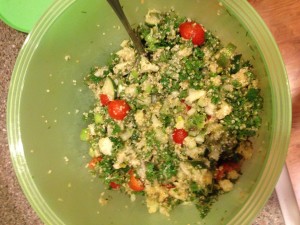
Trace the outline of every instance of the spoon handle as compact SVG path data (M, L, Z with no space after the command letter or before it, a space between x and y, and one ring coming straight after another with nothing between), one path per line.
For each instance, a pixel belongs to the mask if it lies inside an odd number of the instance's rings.
M125 15L121 5L120 4L119 0L107 0L107 1L115 12L119 18L125 28L131 39L132 40L135 47L140 55L142 55L145 53L144 48L140 39L135 33L132 29Z

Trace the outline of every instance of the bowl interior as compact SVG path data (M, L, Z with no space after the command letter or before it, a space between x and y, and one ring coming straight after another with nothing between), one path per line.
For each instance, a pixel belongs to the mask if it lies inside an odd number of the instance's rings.
M269 85L286 79L280 56L272 38L261 21L247 2L231 1L223 1L223 5L213 0L192 0L188 2L182 0L148 1L134 0L121 2L130 22L135 25L142 21L148 9L168 10L172 7L181 15L187 16L200 22L220 38L224 44L231 42L238 46L237 51L241 52L245 58L251 61L260 80L264 99L263 125L258 136L254 141L255 151L254 157L243 166L243 175L232 192L222 196L205 219L201 220L194 205L181 206L175 209L169 219L159 214L149 215L143 200L143 196L138 196L134 203L125 195L112 191L105 191L104 197L110 199L106 206L102 206L97 202L104 190L100 180L92 178L85 166L88 161L88 146L79 140L80 130L86 125L81 118L83 112L88 110L93 101L92 95L83 82L83 78L94 65L105 65L112 51L117 50L121 42L128 37L116 16L105 1L93 0L64 1L60 0L53 5L30 35L20 54L13 76L9 99L8 117L9 127L9 138L12 156L18 177L27 197L43 221L50 224L178 224L236 224L249 223L260 209L271 193L284 161L285 149L280 152L273 150L275 131L274 118L280 118L272 112L275 91ZM258 38L260 33L264 41L269 42L275 50L271 50L277 58L271 60L265 56L263 45ZM247 24L247 18L243 16L245 12L256 20L259 30L255 30L254 26ZM279 68L274 68L283 78L270 77L270 66L273 62ZM268 165L275 161L279 168L271 173ZM283 99L287 100L287 85L279 88L284 94ZM284 113L287 120L290 120L288 100ZM287 126L284 142L290 132ZM262 186L271 186L262 192ZM265 179L272 173L272 180ZM70 56L70 60L65 60L65 56Z

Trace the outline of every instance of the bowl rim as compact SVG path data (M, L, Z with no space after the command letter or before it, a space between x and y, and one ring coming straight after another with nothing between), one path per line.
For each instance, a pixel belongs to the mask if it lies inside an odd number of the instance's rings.
M230 13L237 17L246 30L256 29L256 32L252 32L254 42L255 42L268 69L267 73L268 77L275 75L277 79L271 80L272 122L272 131L271 142L272 144L271 149L281 149L278 154L269 155L265 165L269 169L262 172L253 188L252 194L247 199L245 203L227 224L249 224L259 212L266 202L273 191L285 162L282 158L286 158L289 142L289 138L291 130L291 98L288 77L280 52L273 36L262 19L251 5L247 1L231 0L220 0L221 4L228 9ZM9 90L7 108L7 126L9 147L14 169L20 184L26 197L43 222L47 224L65 224L52 210L45 201L37 188L28 168L21 139L20 126L20 118L19 116L22 90L24 85L25 75L37 45L58 16L77 0L56 0L50 7L42 17L28 36L25 41L17 59L13 72ZM283 101L287 106L285 109L281 109L280 105ZM265 37L263 42L258 42L260 35ZM267 49L273 49L272 54ZM273 144L276 139L276 146ZM280 121L286 121L282 124ZM257 205L261 206L258 209Z
M229 11L242 20L239 20L246 30L253 28L256 32L251 33L267 70L268 81L271 81L270 87L271 89L271 98L272 116L271 120L272 126L271 137L271 151L276 151L276 149L280 149L279 153L271 155L268 151L268 159L264 167L269 169L262 172L251 194L243 206L230 222L229 224L246 224L251 222L263 207L272 193L278 180L284 165L287 153L290 140L291 127L292 123L292 113L291 96L288 76L280 51L272 34L263 20L253 7L246 1L239 2L237 1L225 0L221 1L225 6L230 7ZM285 103L287 107L283 110L280 103ZM277 78L275 79L270 79L271 75ZM236 10L232 11L232 6ZM280 122L285 120L284 124ZM272 52L268 50L272 48ZM261 206L258 209L257 205ZM258 40L262 41L264 42L258 42ZM275 140L277 141L275 146Z

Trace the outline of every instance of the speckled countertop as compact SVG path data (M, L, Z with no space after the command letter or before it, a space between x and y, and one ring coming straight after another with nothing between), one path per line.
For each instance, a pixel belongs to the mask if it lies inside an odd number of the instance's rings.
M0 194L0 225L36 225L43 224L38 217L29 204L20 187L13 169L9 151L6 128L6 107L7 97L12 71L19 51L26 37L26 34L17 31L10 28L0 21L0 117ZM282 225L284 222L276 194L275 192L274 192L265 206L253 223L257 225Z

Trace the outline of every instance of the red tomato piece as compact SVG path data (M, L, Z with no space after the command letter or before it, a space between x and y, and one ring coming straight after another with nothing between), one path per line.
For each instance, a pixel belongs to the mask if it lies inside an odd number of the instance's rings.
M130 107L126 102L125 100L114 100L108 103L108 112L111 118L118 120L123 120L127 115L130 109Z
M179 26L179 30L181 37L188 40L191 39L193 44L198 46L203 44L205 41L205 32L202 26L199 24L195 22L184 22Z
M221 168L219 168L216 170L215 177L217 180L222 180L220 179L224 178L225 174L224 170Z
M239 171L241 169L241 165L239 163L231 162L226 162L224 163L218 168L216 172L215 177L218 180L220 180L225 177L225 175L233 170L235 170Z
M121 185L116 183L112 181L111 183L110 181L110 187L113 189L118 189L122 186Z
M96 157L92 158L92 159L88 164L89 169L94 169L97 163L102 161L102 157L98 156L100 157Z
M184 139L188 136L188 132L186 130L182 129L176 129L173 131L172 138L173 136L173 141L178 144L183 144Z
M141 180L135 177L134 172L135 171L131 170L129 172L130 176L130 180L129 180L128 184L131 189L135 191L143 191L145 187L144 186L144 185Z
M109 97L105 94L100 94L99 98L100 96L100 101L103 106L104 106L108 105L110 101Z

